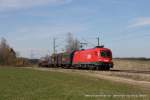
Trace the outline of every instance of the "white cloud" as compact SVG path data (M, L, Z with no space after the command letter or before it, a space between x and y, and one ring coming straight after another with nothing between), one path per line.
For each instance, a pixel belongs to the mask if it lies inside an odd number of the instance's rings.
M73 0L0 0L0 11L4 11L11 10L19 9L30 8L35 6L50 5L56 5L68 3L72 1Z
M131 28L136 27L140 27L150 25L150 17L142 17L134 19L135 20L131 23L133 24L131 24L127 27Z

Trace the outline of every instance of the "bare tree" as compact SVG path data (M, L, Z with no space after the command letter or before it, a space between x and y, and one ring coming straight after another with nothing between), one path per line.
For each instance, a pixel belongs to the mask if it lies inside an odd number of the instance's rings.
M16 54L14 50L12 49L14 48L10 48L5 38L2 38L0 44L0 64L7 65L15 64L16 56Z
M71 51L79 50L80 46L80 43L78 39L74 38L73 34L69 32L67 35L66 41L67 43L66 47L66 51L73 52Z

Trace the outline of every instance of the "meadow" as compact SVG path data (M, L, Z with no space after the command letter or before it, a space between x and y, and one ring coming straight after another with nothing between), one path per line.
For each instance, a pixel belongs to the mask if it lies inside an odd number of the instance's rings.
M148 100L149 96L150 90L142 88L132 85L120 83L92 77L84 75L82 75L71 73L56 72L46 71L42 71L30 69L22 68L0 67L0 100Z

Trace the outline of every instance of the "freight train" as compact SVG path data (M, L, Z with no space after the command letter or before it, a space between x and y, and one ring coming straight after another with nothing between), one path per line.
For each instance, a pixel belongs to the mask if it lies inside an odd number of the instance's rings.
M71 52L67 52L55 54L52 55L48 58L44 60L39 62L39 66L56 67L69 68L73 68L80 69L78 68L87 69L104 70L110 70L108 69L113 68L112 55L112 53L110 49L102 47L103 46L96 46L95 48L82 50L78 50Z

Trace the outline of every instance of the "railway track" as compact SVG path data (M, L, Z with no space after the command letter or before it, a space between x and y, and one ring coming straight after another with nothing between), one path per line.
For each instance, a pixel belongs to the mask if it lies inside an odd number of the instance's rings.
M146 74L150 74L150 71L146 71L134 70L119 70L115 69L117 70L113 69L109 71L116 72L120 72L133 73L137 73Z
M46 69L58 71L62 71L66 72L65 71L69 72L73 72L86 73L86 74L90 73L94 74L92 73L96 74L109 76L113 76L123 78L135 80L140 81L146 81L150 82L150 71L148 70L146 71L142 70L144 71L136 70L127 70L113 69L108 70L110 71L96 70L81 69L73 69L69 68L71 69L67 68L63 69L65 68L46 68Z
M54 69L52 68L57 69L69 69L67 70L71 69L69 70L83 71L88 71L92 72L90 71L97 72L107 72L118 73L122 73L120 72L125 73L132 73L135 74L133 73L138 74L150 74L150 70L131 70L127 69L129 70L117 69L103 70L97 70L93 69L95 70L89 69L85 69L79 68L81 69L67 68L63 68L57 67L59 68L55 67L44 67L46 68L50 68Z
M51 68L35 67L29 67L36 70L46 71L59 72L71 74L71 73L73 74L84 75L88 77L89 76L98 78L112 81L124 83L140 86L146 89L149 89L150 91L150 75L149 71L141 71L127 70L123 70L113 69L109 71L102 71L90 70L72 69L56 68Z

